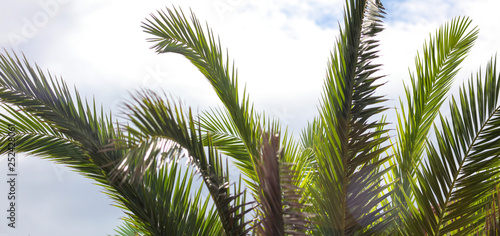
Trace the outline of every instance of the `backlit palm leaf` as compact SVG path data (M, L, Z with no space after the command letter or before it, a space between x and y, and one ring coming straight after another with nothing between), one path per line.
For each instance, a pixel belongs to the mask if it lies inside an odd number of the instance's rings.
M227 56L224 58L220 44L214 36L212 31L207 27L205 33L201 25L196 17L192 14L190 22L181 11L167 9L167 12L158 12L158 16L152 15L143 26L146 32L155 37L148 39L156 44L152 47L159 53L178 53L184 56L191 61L208 80L212 85L216 93L226 108L235 131L236 140L240 140L246 148L248 155L238 155L232 156L239 162L237 165L242 171L254 181L257 179L253 165L255 164L253 158L258 156L259 145L258 141L260 140L258 127L252 105L249 102L248 95L244 91L240 99L238 88L237 72L233 65L230 64ZM221 147L227 154L231 153L227 149L232 148L235 142L220 142L222 130L218 131L207 129L209 135L214 137L214 142L220 144L226 144L225 147ZM209 117L204 121L210 121Z
M126 140L125 146L134 145L134 139L129 139L116 129L110 119L96 112L95 105L91 106L83 102L77 92L71 94L63 82L57 82L50 76L45 75L38 67L34 68L25 59L21 60L16 56L12 57L8 53L0 56L0 100L12 106L18 106L21 110L17 111L9 107L4 107L11 115L1 115L0 120L0 129L4 130L10 124L15 125L18 132L16 137L20 143L16 151L21 152L26 152L62 163L74 168L85 175L97 181L98 185L102 186L110 197L129 214L134 216L132 224L147 230L146 235L162 235L155 232L164 232L171 222L162 220L166 211L156 214L158 204L173 204L160 196L181 195L180 202L175 202L177 208L183 207L181 212L185 213L169 216L176 221L184 224L175 225L177 232L204 232L201 226L206 222L212 222L211 218L206 219L205 212L204 207L200 211L196 210L184 211L195 207L189 204L199 205L199 195L196 195L191 203L187 201L189 194L168 192L173 188L165 188L167 173L174 177L175 169L167 170L165 166L158 168L154 166L145 170L146 175L138 181L125 174L116 179L111 177L127 153L133 153L124 148L109 146L115 140ZM164 188L155 188L162 191L156 192L151 188L153 184L160 184ZM184 184L190 177L184 175ZM212 235L207 228L206 235ZM185 206L178 206L181 202ZM5 135L0 138L4 141ZM176 188L181 191L185 188ZM2 153L6 150L2 147ZM186 214L190 219L185 218ZM156 194L160 194L152 198Z
M496 69L496 60L491 60L484 73L479 72L476 77L460 90L460 95L458 100L453 99L450 105L451 120L441 117L441 131L436 129L436 144L428 144L427 160L419 176L419 183L415 193L420 212L412 212L417 215L418 220L412 229L413 233L420 232L430 235L446 235L450 233L456 233L456 235L468 235L485 226L476 222L484 222L484 201L499 184L500 168L500 107L499 103L500 87L500 77Z
M376 64L378 42L374 37L382 30L383 6L379 0L346 0L344 23L329 62L318 116L303 132L299 142L276 120L254 111L246 90L239 91L237 71L210 28L202 26L192 12L188 19L182 11L174 8L158 12L142 23L157 53L175 53L185 56L207 79L224 106L197 114L153 92L145 90L136 93L122 108L130 124L122 125L80 97L77 91L71 93L64 82L33 66L24 58L6 52L0 55L0 99L5 114L0 114L0 154L8 152L10 127L15 126L18 152L24 152L67 165L89 178L94 179L127 215L116 233L123 235L309 235L495 235L499 230L500 206L499 188L500 172L500 82L495 59L489 63L484 73L479 72L450 103L450 119L441 115L438 123L434 123L461 64L477 37L478 29L470 29L471 21L465 17L456 18L439 29L416 58L416 68L410 78L396 126L398 137L389 141L385 116L380 117L385 99L375 94L382 76L377 75L380 65ZM237 184L232 185L229 178L229 159L239 168L253 199L247 200L241 176ZM435 137L428 135L435 124ZM247 221L248 216L254 217L253 221ZM199 176L203 181L193 181Z
M434 121L454 79L460 68L460 64L464 60L477 37L478 31L476 28L469 30L471 22L468 18L460 17L442 26L428 42L424 44L423 55L418 54L415 60L416 64L415 74L410 74L411 86L406 88L406 105L401 101L402 110L398 115L398 133L397 150L395 154L395 158L397 165L395 169L395 178L399 178L402 189L407 196L411 198L411 184L416 177L417 166L419 166L424 152L429 131ZM405 199L404 194L397 189L398 197L401 200Z
M318 165L317 176L317 182L312 190L313 204L318 215L319 224L318 229L319 235L359 235L368 231L375 234L368 227L380 221L384 214L384 207L378 207L381 202L386 196L379 197L385 187L380 187L381 178L384 172L376 172L387 158L382 158L377 162L369 164L373 159L378 157L387 148L372 149L383 143L387 138L379 136L386 130L376 130L385 124L370 120L370 118L386 109L377 105L385 100L373 94L378 85L374 84L380 77L372 75L378 70L379 65L373 64L372 60L377 57L376 52L377 41L372 37L382 30L380 19L383 13L383 8L380 2L370 1L348 1L345 11L344 25L329 64L321 108L321 115L318 123L319 127L314 137L314 149ZM384 227L380 227L380 233L384 232Z
M202 200L201 185L193 195L192 191L194 175L191 171L182 171L177 159L183 155L181 146L170 143L165 144L161 139L153 139L141 143L137 146L130 149L127 153L124 163L130 160L149 160L148 166L140 162L138 166L143 167L138 169L136 165L130 164L118 167L114 173L121 171L124 181L121 185L128 183L135 188L115 196L123 209L128 213L134 224L145 230L150 235L212 235L221 234L223 228L215 210L208 210L209 199ZM141 174L141 178L135 178L136 174ZM133 209L133 212L128 212L127 209ZM158 158L161 154L162 158Z
M222 159L217 150L210 141L210 137L207 138L208 142L206 147L202 139L201 131L195 122L191 110L185 115L182 107L171 104L168 100L164 100L152 91L145 91L134 96L134 103L131 102L126 104L127 111L130 111L129 118L133 125L128 127L128 132L140 138L141 142L150 142L147 140L161 138L175 143L164 150L170 151L177 146L182 149L181 154L190 159L189 161L194 168L199 172L212 197L225 232L228 235L243 235L247 230L245 219L245 206L248 203L241 202L241 198L244 198L244 193L240 190L231 194L230 190L229 176L227 166L224 171ZM125 162L118 170L127 173L126 169L131 169L144 168L157 159L153 158L138 158L134 155L129 158L125 158ZM138 171L135 175L139 177L142 175L143 171ZM165 158L161 158L163 162Z

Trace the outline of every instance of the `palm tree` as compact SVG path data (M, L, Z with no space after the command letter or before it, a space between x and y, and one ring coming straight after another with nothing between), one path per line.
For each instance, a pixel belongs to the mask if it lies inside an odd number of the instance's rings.
M116 232L122 235L463 235L497 235L500 212L499 170L500 162L500 107L499 103L500 83L495 57L460 88L459 95L449 98L450 118L440 114L440 108L447 98L452 83L478 34L467 17L458 17L443 25L424 45L423 51L417 55L415 68L410 74L410 81L400 102L395 137L390 137L388 131L392 125L385 122L385 98L374 93L381 84L377 72L382 66L374 63L378 53L376 35L383 30L382 19L385 12L380 0L347 0L344 12L344 23L329 60L323 92L316 118L304 129L298 141L276 120L255 111L246 90L238 87L237 70L209 27L203 27L192 12L188 18L180 9L170 8L152 15L143 25L144 31L150 35L154 50L159 53L175 53L185 56L207 79L224 106L196 114L165 96L149 90L136 91L123 107L127 122L116 122L112 115L97 109L95 102L84 101L76 90L72 93L63 81L29 63L27 59L6 51L0 57L0 98L8 114L0 114L1 153L7 150L7 130L13 125L16 129L16 150L52 160L70 167L101 185L107 193L128 215ZM229 160L242 172L239 179L229 179ZM192 181L198 175L203 181ZM178 161L186 159L187 166Z

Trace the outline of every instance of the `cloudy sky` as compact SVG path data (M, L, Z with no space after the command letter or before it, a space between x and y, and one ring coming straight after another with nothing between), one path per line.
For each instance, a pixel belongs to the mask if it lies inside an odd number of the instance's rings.
M0 0L0 47L24 53L28 59L57 76L62 76L69 85L77 87L82 96L96 99L107 110L116 111L117 105L128 97L128 92L141 87L162 89L197 110L220 105L208 83L186 59L176 55L157 55L152 51L140 26L142 21L151 13L170 5L179 6L187 13L190 7L202 22L207 21L235 61L239 72L240 83L245 84L257 109L279 118L297 134L316 113L328 57L338 31L338 21L342 19L343 0L258 0L254 1L240 0L128 1L111 0L107 1L31 0ZM7 188L5 184L0 185L0 236L9 235L76 235L80 236L112 234L123 214L91 181L71 172L67 168L30 156L21 156L18 161L17 228L13 230L6 226ZM384 64L383 71L387 84L378 91L391 99L387 105L393 108L402 92L402 81L408 79L408 68L412 69L416 51L421 49L424 41L444 22L456 16L469 16L480 29L480 35L457 80L457 84L466 79L500 49L500 29L496 17L500 2L496 0L392 0L383 2L387 10L386 29L379 37L381 41L379 62ZM6 179L6 160L0 158L0 179ZM394 110L387 112L393 122Z

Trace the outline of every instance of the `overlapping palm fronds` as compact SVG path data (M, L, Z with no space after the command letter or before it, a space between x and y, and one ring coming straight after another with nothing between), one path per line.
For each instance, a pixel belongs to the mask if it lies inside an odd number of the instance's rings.
M245 194L239 187L237 192L230 193L230 186L228 168L224 168L224 164L217 150L208 136L208 145L205 145L202 139L201 130L196 124L191 111L185 114L181 106L173 105L167 100L164 100L155 93L151 91L145 91L134 96L135 103L130 103L126 104L126 109L132 111L129 118L133 125L128 127L129 133L133 135L143 142L147 143L157 139L162 139L174 142L171 146L164 149L171 152L173 147L177 147L181 149L178 153L185 157L189 158L189 162L202 177L211 195L223 227L227 235L243 235L250 229L246 227L245 216L245 206L249 204L244 202ZM125 159L123 164L119 167L118 171L129 174L128 168L137 169L143 168L157 159L154 158L138 159L133 156ZM143 170L133 174L139 177L145 172ZM164 157L160 160L165 161ZM178 161L177 158L173 161ZM151 146L147 144L146 147Z
M470 235L480 228L481 224L470 225L471 223L484 222L487 210L483 208L491 204L492 197L491 192L499 183L498 178L500 174L500 136L500 107L499 103L500 85L499 75L496 71L496 59L488 63L485 74L479 73L462 88L458 99L453 98L450 104L451 120L440 117L441 130L436 128L436 143L428 143L427 159L422 170L418 172L418 183L414 190L415 196L419 211L414 213L417 222L407 220L411 225L413 232L420 232L429 235L445 235L452 232L463 235ZM428 217L434 213L436 217Z
M471 20L465 17L459 17L442 26L430 40L424 44L423 55L417 54L415 74L410 74L411 87L406 87L406 103L401 102L401 110L398 114L398 137L395 156L397 165L394 174L400 181L402 191L397 190L398 199L404 200L405 196L411 198L411 185L416 179L417 168L420 164L426 147L426 141L428 137L433 123L440 110L441 105L445 100L451 85L460 68L460 64L466 57L477 37L479 31L475 28L471 29Z
M143 27L157 53L175 53L186 57L209 81L224 106L195 114L167 97L148 90L133 93L131 100L124 103L123 110L128 124L120 124L81 98L76 90L71 93L63 81L33 66L24 58L5 52L0 55L0 99L7 114L0 114L0 155L8 150L8 132L13 124L16 128L17 150L69 166L79 173L96 181L127 215L116 231L120 235L445 235L496 235L499 229L500 125L500 76L496 68L496 59L491 59L483 73L478 71L450 102L450 118L440 114L440 108L446 99L452 82L477 37L478 31L467 17L456 18L442 26L424 46L423 53L417 55L415 72L410 75L411 84L406 88L396 126L397 137L389 141L383 97L375 93L380 85L377 34L383 30L382 21L385 9L379 0L346 0L343 25L329 61L318 117L304 130L298 142L278 121L255 111L246 90L239 91L237 70L211 29L203 27L193 13L187 18L180 9L173 8L158 12L145 21ZM239 169L243 177L236 181L231 179L229 161ZM245 187L249 188L252 196L247 197Z
M206 130L212 139L213 144L218 146L228 155L237 160L236 164L251 180L257 180L253 166L255 157L259 154L259 136L256 116L247 94L243 93L241 99L239 94L236 68L230 64L228 56L224 57L221 46L210 28L206 27L206 34L197 18L192 14L189 22L183 12L174 8L173 10L169 9L165 12L159 11L157 16L153 15L143 25L145 32L153 36L148 40L155 43L153 49L159 53L178 53L190 60L209 81L225 107L226 111L215 113L218 119L229 116L222 126L213 127L218 124L213 122L213 117L208 117L204 120ZM230 128L234 136L223 135L227 132L216 132L220 129ZM240 150L243 145L246 150Z
M206 235L212 235L210 229L204 229L205 222L214 222L209 226L218 229L218 218L213 218L213 214L206 214L206 210L197 210L196 206L200 205L198 199L190 202L186 197L191 198L187 188L176 188L183 191L173 192L172 188L167 188L167 179L176 183L188 183L192 177L187 175L167 178L175 174L175 168L167 170L165 165L160 165L160 172L154 165L146 170L146 175L138 180L131 178L127 175L122 175L118 178L113 177L120 164L124 161L124 157L132 155L138 156L145 154L143 150L151 147L134 148L126 149L122 146L139 147L134 139L127 138L103 113L97 113L95 105L91 106L83 102L77 92L71 94L63 81L58 82L49 75L45 75L38 67L32 67L27 60L6 53L0 56L0 99L11 106L4 107L10 114L10 116L2 114L0 121L0 129L4 129L13 124L16 128L17 151L29 153L67 165L86 176L94 180L105 189L107 194L116 201L117 205L123 208L127 214L131 215L130 223L137 226L146 235L161 235L165 230L166 223L177 222L185 222L176 226L181 235L185 232L196 232ZM177 202L170 202L171 196L177 196L182 201L184 208L180 209ZM169 221L164 221L168 209L178 211L176 215L169 215ZM119 147L109 148L115 140L125 140ZM160 203L167 206L175 203L174 208L164 208L161 212L157 209ZM7 142L2 142L1 154L7 151L3 145ZM149 200L146 196L157 196ZM6 137L2 135L1 140L5 141ZM155 225L151 222L162 222Z
M260 159L258 160L257 173L259 177L259 198L262 211L261 219L256 226L256 232L260 235L304 235L310 228L310 221L306 220L311 215L304 211L306 205L300 202L302 198L302 189L296 186L294 179L296 176L296 171L291 170L292 163L285 163L283 158L284 154L280 144L280 138L278 134L271 136L268 134L263 134L263 139Z
M387 195L380 196L386 187L381 186L382 175L389 169L379 171L380 166L388 157L380 159L376 162L370 163L373 159L378 158L388 147L381 147L376 150L372 150L387 140L386 136L380 136L387 131L378 129L386 124L370 120L373 116L382 112L386 109L378 104L384 101L381 97L373 95L375 90L379 85L375 82L381 77L373 75L381 66L373 63L378 42L373 37L382 30L380 19L383 13L383 7L379 2L367 1L349 1L346 6L344 25L329 63L317 130L313 137L313 146L318 164L317 175L312 190L313 203L320 223L318 229L320 235L354 235L366 233L384 232L384 223L378 224L388 211L385 207L380 205Z
M152 16L152 19L147 21L144 26L146 32L156 36L149 41L155 42L154 49L160 53L179 53L191 61L205 76L211 84L224 105L224 109L214 109L200 116L200 123L203 130L204 144L210 143L227 156L234 158L236 164L246 177L247 186L253 191L255 200L260 200L260 184L261 176L256 171L261 153L261 131L256 127L267 127L262 118L254 113L247 94L244 92L241 100L239 100L236 68L230 67L227 56L223 58L221 46L215 39L211 30L207 27L207 37L196 17L192 16L189 22L181 11L167 9L167 12L158 12L158 16ZM285 154L285 160L296 158L305 158L305 156L294 152L293 147L288 148L289 144L286 140L282 143ZM296 170L300 169L302 174L306 175L306 162L296 166ZM273 121L268 122L269 130L279 130ZM293 183L300 186L302 177ZM281 204L281 200L275 204Z
M138 229L138 227L129 223L126 220L123 225L118 226L118 229L115 229L116 234L114 235L117 236L141 236L144 234L141 234L142 231ZM110 236L109 234L108 236Z
M113 197L124 210L133 209L133 214L129 214L135 225L152 235L220 235L223 231L223 226L216 212L217 208L208 209L209 199L202 196L202 187L192 194L194 174L190 171L183 171L177 160L182 153L179 146L170 143L163 145L159 140L153 139L143 142L138 146L130 149L124 161L149 159L149 165L144 169L135 169L136 165L128 163L127 167L134 170L125 171L129 178L121 177L136 188L131 189ZM140 173L140 178L132 177ZM164 158L157 158L160 154ZM119 165L117 171L122 170ZM126 186L123 182L120 186Z

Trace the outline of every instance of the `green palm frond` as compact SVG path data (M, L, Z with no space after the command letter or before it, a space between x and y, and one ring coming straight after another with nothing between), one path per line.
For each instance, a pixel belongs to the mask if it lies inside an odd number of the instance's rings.
M211 30L207 27L205 33L199 22L193 14L189 21L181 11L167 9L167 12L159 12L144 24L145 31L154 36L150 41L156 43L153 47L159 53L173 52L181 54L191 61L205 76L212 85L216 93L224 105L224 109L216 109L203 113L200 117L200 124L205 138L209 137L211 142L221 151L235 160L235 165L244 173L246 185L254 192L254 197L258 199L259 179L255 170L256 158L259 158L261 134L257 127L266 127L266 130L279 130L278 123L273 120L266 121L265 116L260 116L254 113L245 90L240 97L238 89L237 74L234 66L229 63L227 55L223 55L220 43L215 38ZM285 134L283 149L286 153L285 160L289 161L304 160L309 160L292 146L287 146L289 140ZM311 168L305 163L292 166L303 177L296 177L295 185L306 185L308 173L306 167Z
M128 132L137 137L144 142L150 142L147 140L161 138L175 143L165 149L170 152L172 148L178 147L182 149L178 154L190 159L191 164L201 176L211 195L224 228L227 235L243 235L248 229L244 217L248 210L245 210L245 206L251 203L241 202L241 198L244 198L244 192L237 192L231 193L230 189L228 167L224 168L222 159L209 137L207 145L204 144L200 128L196 124L193 115L190 110L186 115L182 108L163 99L155 93L151 91L143 91L133 97L134 102L127 103L125 106L130 112L129 119L133 125L128 127ZM134 155L129 158L125 157L124 161L117 171L124 171L124 173L129 174L128 169L139 169L135 176L141 176L143 172L140 169L151 165L151 163L157 160L153 158L138 158ZM163 162L164 158L160 158Z
M183 156L182 149L179 145L166 144L159 138L141 142L138 146L130 148L123 160L122 165L115 169L115 175L122 170L123 180L122 184L128 183L135 188L130 191L125 191L116 197L120 205L129 215L133 224L146 231L150 235L214 235L214 232L221 233L223 228L216 211L208 209L209 198L202 200L201 185L196 192L192 193L194 175L192 171L182 170L178 163L178 159ZM147 164L140 162L135 165L127 162L131 160L146 160L150 160ZM142 178L136 178L139 173ZM135 201L138 197L142 201Z
M499 103L500 87L500 74L496 73L496 59L490 61L484 74L480 72L461 89L458 102L454 97L450 104L451 120L441 117L441 132L436 127L436 144L428 144L427 160L419 176L418 188L414 190L420 213L416 212L418 220L412 229L422 231L429 235L445 235L452 233L459 235L468 235L485 226L476 222L484 222L484 201L499 184L500 170L500 107Z
M492 195L484 202L486 202L484 211L485 215L485 222L478 222L477 225L485 225L481 230L480 226L476 234L479 235L496 235L500 234L500 219L499 221L500 215L500 189L497 184L496 189L492 190Z
M313 223L311 220L315 215L310 212L311 206L307 198L309 195L304 192L310 182L311 178L304 178L305 180L301 179L301 173L294 170L294 164L281 162L280 164L281 178L281 183L283 195L284 209L283 208L284 227L286 235L307 235L307 233L311 232ZM301 180L303 181L299 184L297 184L297 179Z
M381 77L372 75L378 70L379 66L371 62L375 57L377 42L373 37L382 30L380 18L384 12L380 2L370 1L348 1L345 11L344 27L338 40L336 49L332 54L328 69L321 109L321 116L318 123L319 128L314 137L314 147L318 165L317 176L317 182L312 190L313 204L319 216L318 220L320 224L318 229L320 235L353 235L360 234L368 230L368 226L380 221L384 214L384 208L379 205L387 196L378 197L385 188L380 186L381 177L387 170L377 173L375 172L387 158L383 158L373 164L368 164L372 159L377 158L387 147L372 151L376 147L384 142L387 138L379 136L386 130L377 130L382 124L377 121L370 121L371 117L386 109L377 105L385 100L380 97L374 95L374 91L379 86L374 83ZM379 234L385 230L381 227Z
M11 107L6 109L10 116L2 115L0 123L4 126L10 123L17 127L19 134L19 144L18 151L24 151L68 165L76 169L80 172L106 186L112 188L107 181L106 174L112 169L111 164L120 158L121 151L100 152L100 150L112 140L117 138L120 134L116 132L111 119L97 113L95 105L91 106L83 102L78 93L72 94L64 82L55 80L50 74L46 75L40 68L31 66L25 57L22 61L17 55L12 56L6 52L0 56L0 96L0 100ZM20 107L14 111L15 106Z
M31 127L40 130L30 134L49 137L54 134L73 143L96 165L106 171L111 170L107 166L120 159L122 151L101 152L102 148L121 135L115 131L111 117L104 116L103 112L98 113L95 104L90 105L82 100L77 91L73 95L69 90L66 84L53 78L50 74L46 75L40 68L31 66L25 57L22 61L17 55L12 56L6 52L0 56L0 100L12 106L18 106L26 115L17 117L17 121L26 125L17 124L21 127ZM30 123L40 121L40 126L31 126ZM33 115L37 118L27 118Z
M206 26L206 34L197 18L192 14L190 21L185 17L184 13L174 8L173 10L167 9L167 12L158 12L158 16L152 15L143 25L145 32L153 36L149 41L154 42L153 48L159 53L167 53L169 52L181 54L191 61L208 80L227 110L231 122L235 127L237 138L242 141L246 148L248 155L238 155L236 160L241 163L236 165L243 170L252 180L256 181L255 171L253 167L255 163L253 159L259 155L259 145L258 141L260 140L258 126L253 109L245 90L239 95L238 87L237 72L234 65L230 64L228 56L224 56L219 40L215 38L211 29ZM207 134L215 137L214 141L219 143L220 135L224 130L218 130ZM234 142L230 142L226 139L225 144L234 145ZM221 151L229 148L221 147Z
M141 236L146 235L144 232L144 230L139 228L139 227L129 222L130 221L134 221L128 218L126 219L125 219L123 224L117 227L117 229L113 230L116 232L115 236ZM112 235L107 235L110 236Z
M184 56L205 76L224 106L195 114L167 97L148 90L137 91L122 108L128 124L121 124L91 101L81 98L76 89L70 90L64 82L13 53L0 53L0 109L6 113L0 114L0 154L9 152L10 137L16 135L16 151L30 154L66 165L97 183L127 215L115 232L119 235L222 235L226 236L259 235L497 235L500 227L500 75L494 58L461 88L458 95L450 100L450 119L438 113L462 64L477 37L478 31L467 17L458 17L443 25L424 45L423 53L417 54L415 71L410 73L410 84L405 89L396 126L398 137L389 139L384 106L385 98L376 94L382 76L378 75L381 66L374 62L378 57L378 42L375 37L383 30L382 23L385 9L379 0L346 0L343 25L329 61L318 115L303 131L299 140L275 119L254 110L246 90L239 91L237 70L211 29L202 25L192 12L189 17L175 7L152 15L142 26L157 53L175 53ZM230 179L230 160L240 171L238 181ZM247 200L246 187L253 193Z
M58 83L49 76L45 75L39 68L35 69L24 58L23 62L16 56L12 58L9 54L0 56L0 85L1 89L0 100L12 106L19 106L21 110L17 111L10 107L4 107L10 112L10 116L4 115L0 118L0 128L5 129L6 125L14 124L19 132L18 140L19 144L17 151L35 154L75 168L86 176L94 179L117 204L132 215L143 217L136 218L135 225L142 225L149 233L164 230L166 222L161 221L162 215L154 214L154 205L163 204L165 199L157 198L147 200L142 194L152 189L145 188L145 183L129 177L129 175L123 175L118 178L110 178L126 155L127 150L119 147L110 146L114 140L126 140L125 147L134 144L134 139L128 139L120 130L115 128L111 121L102 114L96 112L95 105L91 106L84 103L77 93L71 94L63 82ZM149 180L164 181L165 176L156 176L151 174ZM205 221L205 216L203 212L203 219L197 219L201 222ZM151 173L153 168L149 168L146 172ZM154 220L159 224L149 224ZM128 206L135 206L131 210ZM150 210L144 206L151 206Z
M406 104L401 100L401 113L398 114L398 119L397 130L398 134L397 151L394 156L398 167L395 170L395 176L400 179L400 183L405 194L411 198L411 184L416 177L416 172L422 158L426 145L426 140L433 123L456 75L459 71L461 62L465 59L474 43L477 38L478 32L477 28L470 29L471 20L465 17L459 17L444 25L429 40L424 46L422 55L417 54L415 61L416 67L414 74L410 74L411 86L405 88L406 96ZM403 194L398 191L398 199L404 199Z
M67 165L75 169L79 172L90 177L99 178L103 178L100 169L94 165L77 144L77 143L52 127L46 122L35 116L31 116L21 110L17 110L10 106L1 106L8 114L0 114L0 132L3 134L8 134L8 127L12 125L15 129L15 135L17 144L16 149L17 151L39 156L54 161L58 163ZM6 151L7 139L7 135L0 138L0 155Z
M286 182L292 186L289 187L293 188L300 189L301 195L300 202L307 204L310 203L310 194L308 194L307 190L310 185L314 181L316 169L316 161L313 150L302 146L297 142L286 132L283 135L281 146L283 150L283 158L281 162L282 172L288 173L283 177L286 177ZM309 212L309 210L304 209L305 212Z
M200 115L200 127L202 128L205 142L208 142L208 137L210 137L211 142L224 154L237 160L235 163L243 173L246 176L250 179L255 178L255 174L252 163L247 161L251 159L251 158L243 140L239 137L238 129L227 109L212 109ZM251 185L254 182L247 182Z

